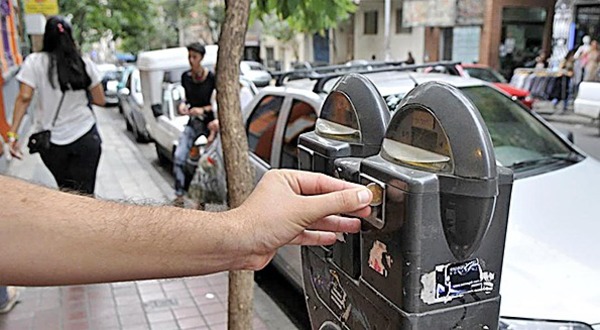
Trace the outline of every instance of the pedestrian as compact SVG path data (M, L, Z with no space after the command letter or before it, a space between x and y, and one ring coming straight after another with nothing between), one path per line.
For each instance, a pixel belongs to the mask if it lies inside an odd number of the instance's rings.
M571 93L572 85L572 81L575 71L575 50L573 49L568 51L568 52L559 64L559 68L561 75L560 81L562 90L560 95L563 100L563 111L567 110L569 100ZM559 103L560 99L556 98L553 101L554 108Z
M306 245L330 245L336 242L336 233L345 232L357 233L362 223L357 217L367 217L370 213L371 192L363 186L343 181L321 174L290 170L273 170L266 173L246 201L237 208L218 213L176 208L144 205L131 205L68 194L0 175L0 199L5 207L0 207L0 285L65 285L200 275L229 270L258 270L266 266L280 247L287 244Z
M598 79L597 75L598 73L600 57L600 50L598 46L598 41L594 40L590 42L590 47L585 55L586 61L584 68L584 74L583 81L597 81Z
M4 286L0 286L0 314L4 314L10 312L19 301L19 292L17 288L10 286L8 287Z
M415 64L415 60L412 54L413 53L409 51L408 53L408 57L405 61L405 64L410 65Z
M96 125L96 121L88 97L88 91L91 98L91 103L103 106L105 102L100 73L92 60L82 58L73 38L71 25L61 17L55 16L48 19L45 27L42 52L31 54L26 58L16 78L20 83L20 90L15 102L12 126L9 133L10 153L16 158L22 157L17 133L24 115L33 98L34 93L38 93L38 101L33 110L34 119L33 132L50 131L50 145L48 149L39 151L44 165L50 170L60 189L76 192L87 195L93 195L95 186L96 173L101 153L101 140Z
M189 120L180 137L174 156L174 162L173 171L175 179L175 193L176 197L173 203L174 206L183 207L184 203L184 196L187 189L185 167L185 163L189 152L195 141L199 136L203 135L207 136L208 143L211 143L215 138L219 128L218 121L213 110L211 103L216 86L216 78L213 72L202 66L201 62L206 52L204 47L200 42L195 42L187 46L188 52L188 59L191 69L183 73L181 79L181 83L185 91L185 99L180 104L178 110L183 115L189 115Z

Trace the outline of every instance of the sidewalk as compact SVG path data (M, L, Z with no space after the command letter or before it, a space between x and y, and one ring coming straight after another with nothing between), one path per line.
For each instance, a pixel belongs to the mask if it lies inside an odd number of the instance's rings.
M568 106L566 111L563 111L563 106L562 102L554 108L552 102L548 101L539 100L534 103L533 111L541 116L548 121L553 122L559 122L563 123L587 126L598 126L598 123L593 121L591 118L579 115L574 113L572 103Z
M45 330L60 329L68 330L109 329L227 329L227 301L228 273L219 273L208 276L163 280L154 280L78 286L22 288L20 302L10 313L0 316L0 329L41 329ZM126 137L123 119L114 109L97 108L95 112L103 142L103 151L98 172L96 190L98 198L114 200L165 204L173 198L172 188L143 157L134 143ZM296 329L280 308L256 285L254 291L254 329ZM14 160L7 164L6 174L48 186L55 186L52 176L43 165L38 155L26 155L22 161Z

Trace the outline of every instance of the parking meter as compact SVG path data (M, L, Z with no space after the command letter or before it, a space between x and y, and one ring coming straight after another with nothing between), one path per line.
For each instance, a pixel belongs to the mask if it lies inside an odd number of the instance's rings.
M299 168L329 174L334 174L347 180L355 182L359 181L358 168L362 159L379 153L390 115L385 103L372 83L362 75L352 74L340 78L322 105L320 116L316 122L315 131L306 133L299 137L298 158ZM353 261L359 257L359 235L346 235L345 244L337 244L330 248L324 248L327 254L341 267L348 273L354 275L358 274L360 265ZM335 171L336 162L343 162L344 171ZM351 100L349 95L362 95Z
M312 329L497 329L500 303L499 291L512 180L512 171L497 165L490 136L478 110L459 90L447 84L432 82L419 85L406 95L387 126L379 147L372 145L360 147L363 130L358 129L374 120L369 115L388 111L380 96L367 80L348 76L346 82L364 86L345 90L344 100L331 95L325 101L321 115L326 124L300 137L301 168L324 173L368 186L375 192L371 215L365 218L360 232L329 247L302 249L304 287ZM356 114L357 124L343 116L330 116L330 109L346 109L349 105ZM354 136L354 146L343 147L349 136ZM375 154L353 152L380 149ZM332 93L343 86L338 83Z

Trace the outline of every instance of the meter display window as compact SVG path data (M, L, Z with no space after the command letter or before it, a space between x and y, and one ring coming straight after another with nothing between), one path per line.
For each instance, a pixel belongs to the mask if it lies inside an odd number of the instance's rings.
M536 120L526 111L512 100L492 88L479 86L460 89L478 108L489 130L497 160L503 166L510 167L517 172L563 161L572 155L577 156L570 148L540 122Z
M258 104L253 111L248 121L247 128L246 128L249 147L249 150L266 162L270 164L273 141L277 121L283 102L283 97L277 96L265 96Z
M316 124L316 131L320 134L338 140L359 142L361 138L356 110L347 96L343 92L333 91L327 98L322 107L322 113Z
M313 130L317 119L317 117L315 109L307 103L299 100L294 100L292 106L290 113L287 120L283 135L281 158L281 168L298 168L297 150L298 140L300 134Z
M383 157L393 162L407 164L413 166L435 171L446 172L452 172L451 153L448 138L438 121L430 111L422 108L410 108L405 110L400 116L391 122L382 146L383 153Z

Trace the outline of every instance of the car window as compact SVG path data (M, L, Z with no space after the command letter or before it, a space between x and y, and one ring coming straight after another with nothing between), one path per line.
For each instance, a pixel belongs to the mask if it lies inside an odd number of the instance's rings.
M465 68L470 77L494 83L506 83L506 81L504 77L503 77L499 74L491 70L483 68L477 68L471 67L473 68Z
M168 88L163 90L163 96L162 113L171 118L173 112L173 108L172 95L171 90Z
M487 86L471 87L460 89L475 105L479 110L489 130L497 159L502 166L511 167L517 172L521 169L518 164L537 160L546 159L550 160L555 159L559 156L566 156L572 154L572 150L549 129L509 98L492 88ZM532 167L540 163L532 162Z
M172 95L172 101L173 99L172 105L173 113L172 118L176 117L177 116L181 116L181 115L178 110L180 105L185 99L185 89L180 85L175 85L171 91Z
M126 88L127 88L131 91L133 91L132 86L132 75L129 75L127 79L126 86L125 84Z
M312 106L305 102L298 100L294 100L292 106L284 131L282 144L281 157L281 163L280 167L285 168L298 168L297 151L298 138L302 133L313 130L317 119L316 111Z
M141 93L142 91L141 84L141 80L139 76L139 72L136 72L135 74L134 85L134 89L136 93ZM132 76L134 75L133 73Z
M249 150L265 161L270 164L271 153L276 124L283 102L283 97L270 95L262 98L251 114L246 128L249 146Z

